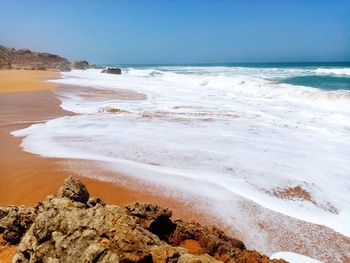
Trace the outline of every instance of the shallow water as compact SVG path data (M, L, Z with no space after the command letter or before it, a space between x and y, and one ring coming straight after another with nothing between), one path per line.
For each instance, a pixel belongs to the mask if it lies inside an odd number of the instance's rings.
M326 90L350 90L350 77L328 76L310 75L306 75L308 76L302 76L292 77L284 79L280 82L285 83L286 83L294 85L298 85L312 87L321 89Z

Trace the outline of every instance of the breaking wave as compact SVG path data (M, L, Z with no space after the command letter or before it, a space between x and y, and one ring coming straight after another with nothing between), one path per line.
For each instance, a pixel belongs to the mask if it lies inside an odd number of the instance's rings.
M316 73L324 75L334 75L350 77L350 68L317 68L316 71Z

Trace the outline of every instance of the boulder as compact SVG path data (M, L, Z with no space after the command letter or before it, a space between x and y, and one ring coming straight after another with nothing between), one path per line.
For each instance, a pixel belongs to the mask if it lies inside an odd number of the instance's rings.
M31 227L23 238L19 246L18 251L12 262L136 262L176 262L181 255L187 253L186 249L178 247L173 247L160 240L157 236L138 225L132 216L128 215L123 208L117 206L101 204L100 199L90 199L92 207L84 206L82 202L88 196L82 183L73 178L68 178L55 196L50 196L42 203L42 211L36 218Z
M60 197L65 197L70 199L74 201L80 202L86 204L89 199L89 193L86 188L84 184L82 184L80 180L77 179L70 176L64 181L64 185L58 190L57 196Z
M89 63L87 61L83 60L79 61L74 61L72 64L72 66L74 69L85 70L89 68Z
M121 69L119 68L107 68L103 70L102 69L101 73L114 74L121 74Z

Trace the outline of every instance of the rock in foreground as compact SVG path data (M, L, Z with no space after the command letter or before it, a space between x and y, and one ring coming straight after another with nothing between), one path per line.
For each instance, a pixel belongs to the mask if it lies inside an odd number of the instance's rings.
M177 262L181 263L222 262L252 263L257 262L286 262L283 260L273 260L255 251L246 250L242 242L229 236L215 227L205 227L195 223L187 223L180 220L171 221L172 211L155 205L134 203L124 208L113 205L104 204L99 198L89 198L89 194L86 188L79 180L69 177L58 191L57 196L48 196L44 202L39 204L34 208L14 207L0 208L0 232L7 236L6 242L15 243L20 241L17 253L13 258L13 262L151 262ZM187 243L195 244L196 249L185 249Z

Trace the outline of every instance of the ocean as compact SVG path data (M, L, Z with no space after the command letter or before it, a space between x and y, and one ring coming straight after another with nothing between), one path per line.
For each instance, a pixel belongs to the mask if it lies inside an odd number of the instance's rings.
M258 206L302 221L325 226L350 238L350 99L350 63L272 63L267 64L175 65L122 65L122 75L101 74L99 70L92 69L84 71L76 70L62 73L62 78L51 82L72 85L70 89L60 89L56 91L63 109L74 112L79 115L64 117L33 125L25 129L13 132L13 135L23 137L22 146L25 151L49 157L84 159L100 162L107 170L119 172L153 185L169 189L166 193L180 198L200 201L205 209L220 215L226 222L249 232L249 226L246 220L237 216L242 208L242 200L248 200ZM136 99L131 95L122 101L117 95L121 92L145 94L146 99ZM102 179L117 182L118 178L109 176Z

